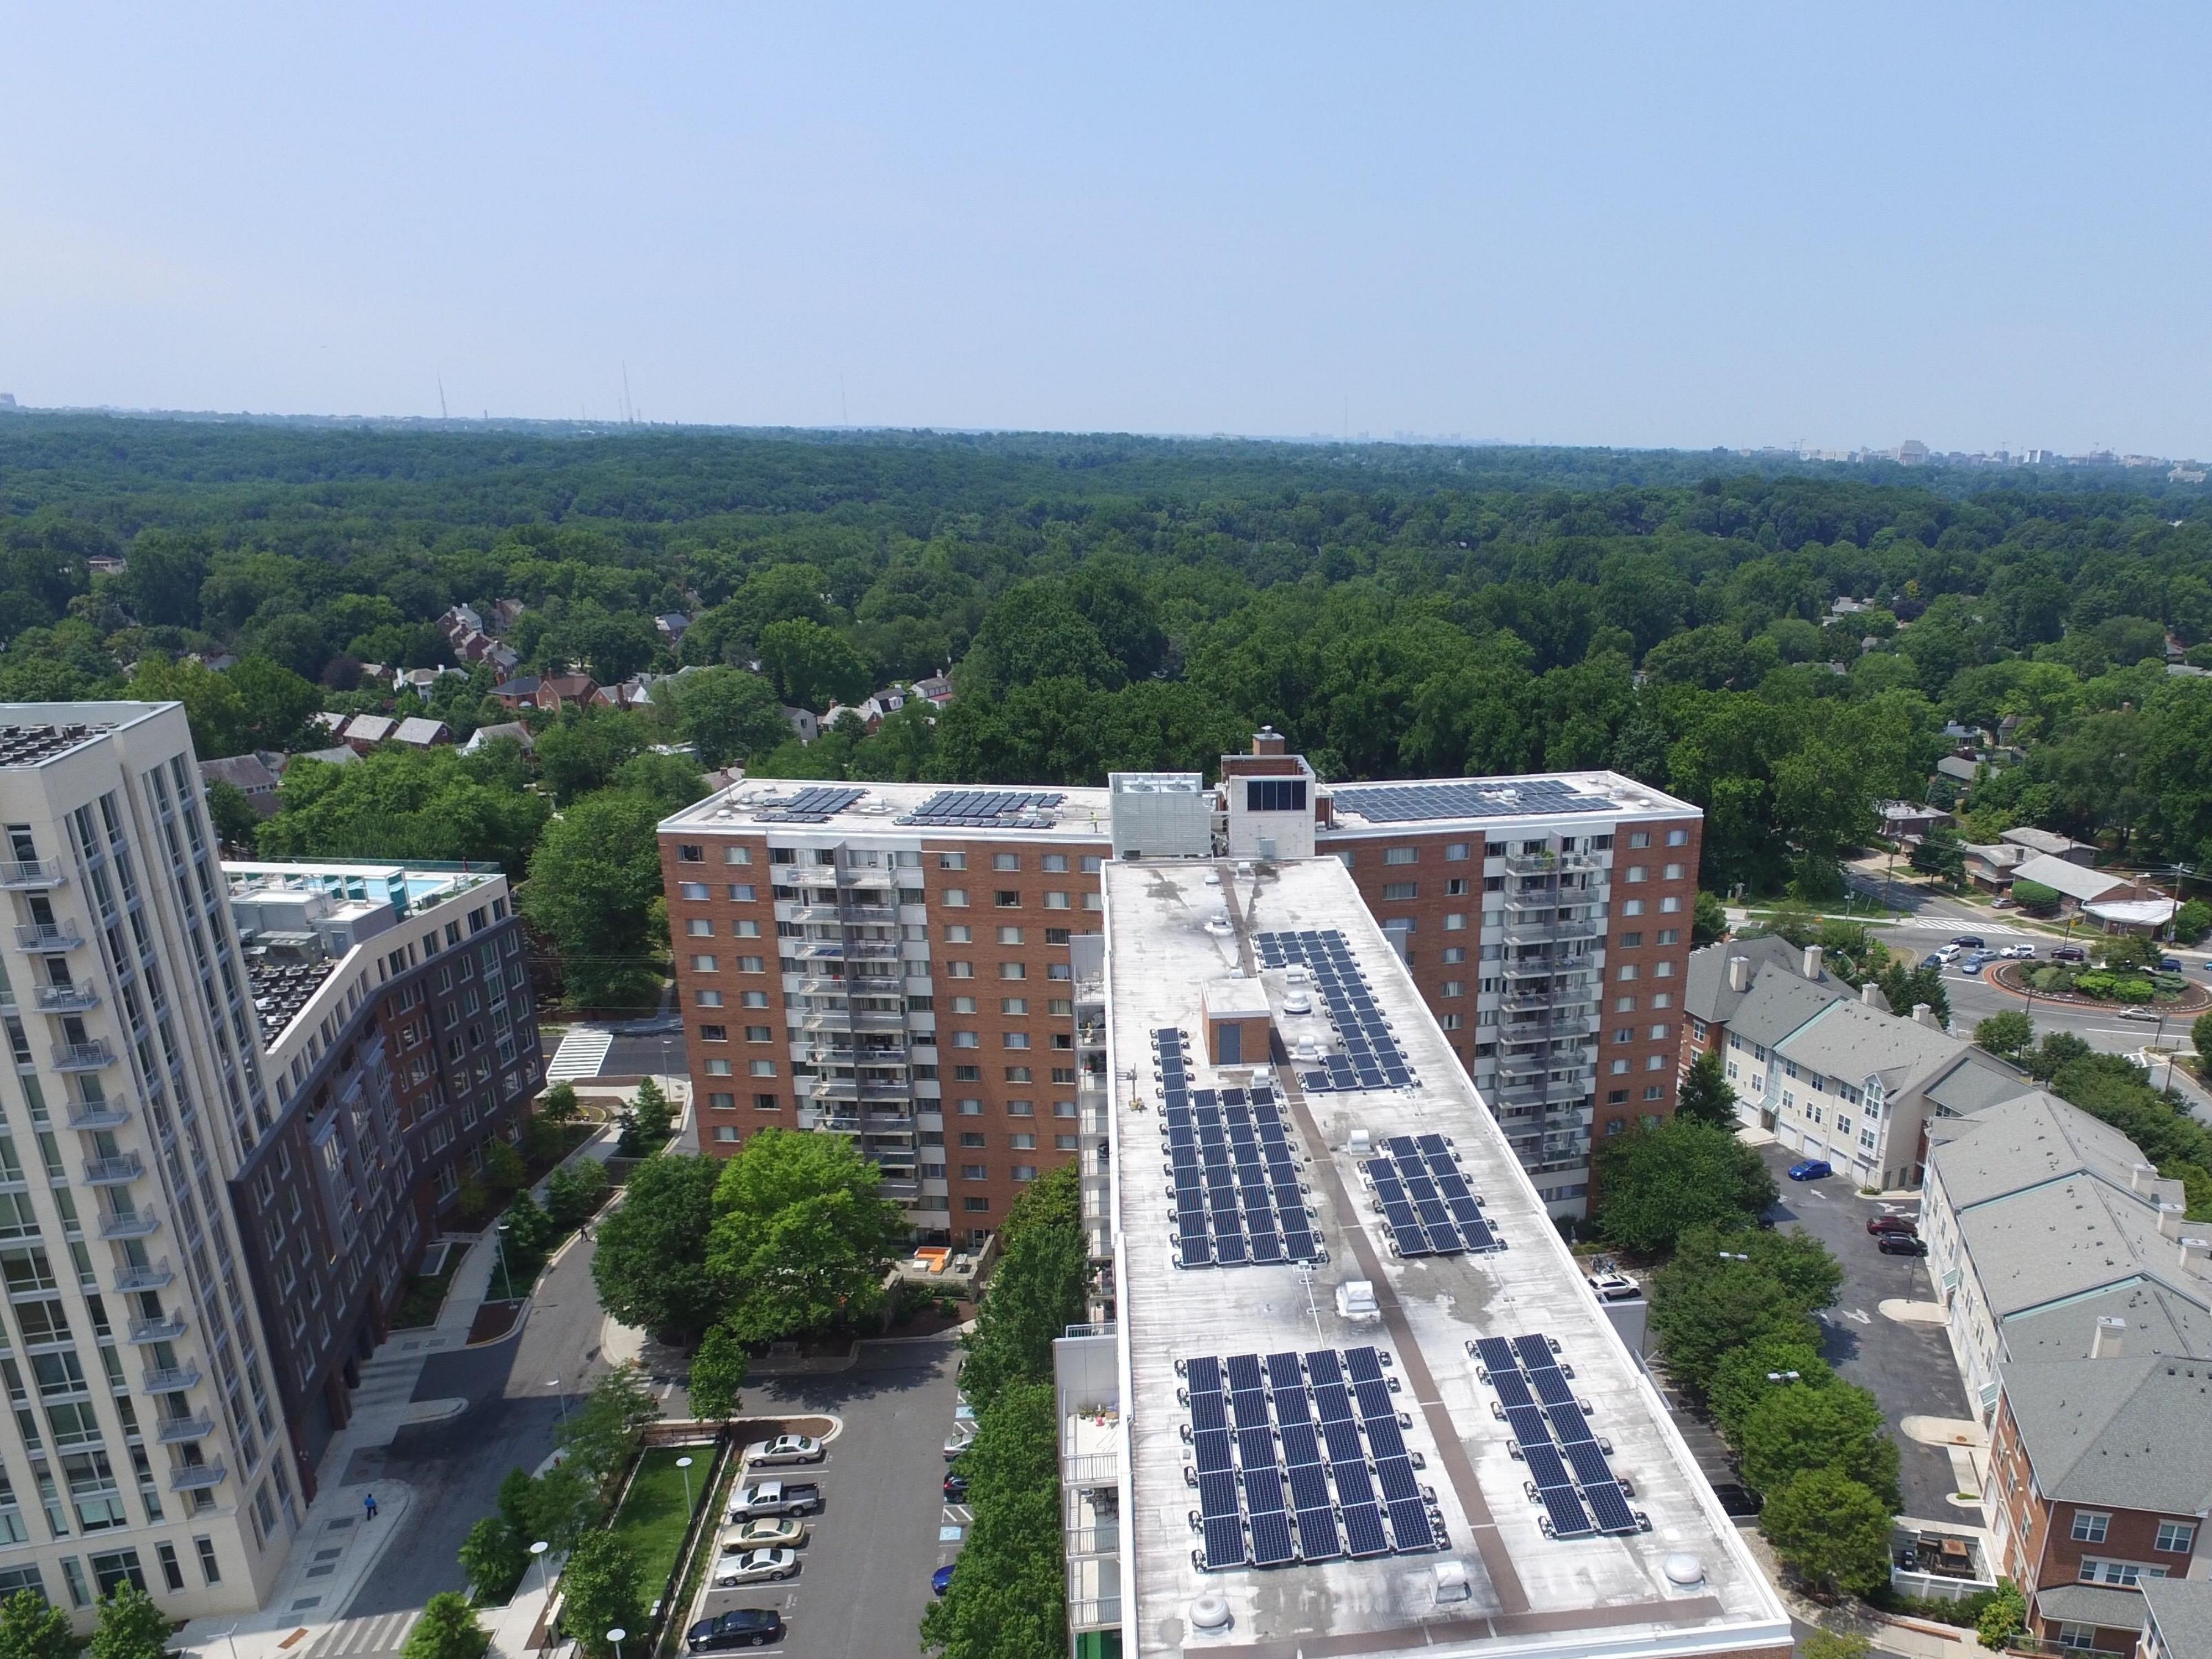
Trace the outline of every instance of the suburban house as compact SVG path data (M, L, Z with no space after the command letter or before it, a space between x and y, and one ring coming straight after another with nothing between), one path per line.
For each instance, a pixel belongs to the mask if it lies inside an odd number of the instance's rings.
M388 740L410 747L422 748L451 744L453 740L452 731L445 722L426 717L411 717L399 720Z
M542 690L550 692L554 701L550 703L540 705L556 708L564 704L588 707L599 687L588 674L571 671L544 678L540 682Z
M466 678L465 671L449 666L398 670L393 676L394 695L411 690L426 703L439 682L447 677Z
M1755 984L1768 978L1763 1005L1790 993L1782 990L1798 980L1809 988L1798 1021L1829 1000L1856 994L1848 985L1826 972L1820 946L1800 948L1778 935L1759 935L1698 949L1688 957L1684 994L1685 1028L1684 1066L1708 1048L1727 1048L1729 1030ZM1754 1009L1754 1022L1760 1022L1760 1011Z
M781 707L781 714L803 744L813 742L819 734L820 721L813 712L805 708L786 705Z
M273 816L278 809L278 776L255 754L246 755L198 763L202 778L210 783L220 781L240 790L258 816L264 818Z
M464 756L476 754L492 743L503 739L510 739L518 743L526 754L534 751L534 738L527 726L519 721L499 723L479 727L460 747Z
M1928 805L1891 800L1882 804L1881 836L1902 843L1922 840L1930 829L1954 822L1952 813Z
M2178 907L2176 901L2139 876L2087 868L2078 863L2046 854L2038 854L2016 866L2013 880L2035 882L2060 893L2060 915L2085 916L2109 933L2152 932L2171 921Z
M2124 1653L2139 1640L2146 1615L2140 1587L2145 1581L2190 1577L2208 1510L2212 1512L2212 1438L2202 1431L2212 1405L2212 1362L2134 1352L2120 1329L2101 1328L2087 1354L2075 1358L2008 1364L1991 1431L1986 1506L2002 1571L2027 1595L2030 1630L2045 1643L2069 1648Z
M929 676L914 682L911 690L941 708L953 699L954 693L952 683L945 676Z
M681 613L665 613L653 617L656 629L672 648L679 645L683 637L691 624L691 618Z
M520 676L495 686L490 694L503 708L517 711L526 708L558 709L558 695L545 690L543 680L535 676Z
M389 738L397 728L398 722L384 715L363 714L356 715L347 722L339 735L343 742L363 756Z

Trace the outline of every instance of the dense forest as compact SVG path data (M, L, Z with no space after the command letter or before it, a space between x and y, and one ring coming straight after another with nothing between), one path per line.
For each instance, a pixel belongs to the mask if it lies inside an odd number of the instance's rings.
M358 684L362 663L428 667L453 659L434 622L452 603L526 605L507 637L528 669L581 665L604 684L684 664L712 666L647 712L563 719L535 757L380 757L362 781L287 781L285 811L259 832L269 851L355 851L371 809L387 839L414 814L428 853L474 836L478 854L526 859L557 808L617 788L635 800L684 799L696 769L652 747L682 737L705 763L809 776L1087 782L1115 767L1201 766L1268 721L1336 778L1618 766L1706 808L1705 884L1820 896L1881 798L1923 796L1951 722L2007 730L2023 758L1972 787L1971 832L2034 822L2153 863L2212 856L2212 680L2169 672L2168 657L2212 665L2212 519L2203 489L2111 471L1984 472L1748 463L1715 455L1060 437L400 429L16 416L0 422L0 695L20 701L139 690L185 696L211 748L283 747L305 711L389 707L388 688ZM768 714L778 702L821 707L951 667L958 695L940 714L910 708L871 733L849 722L803 749ZM441 683L432 709L463 733L499 714L485 670ZM665 611L695 618L676 653L652 622ZM224 652L244 660L217 678L189 659Z

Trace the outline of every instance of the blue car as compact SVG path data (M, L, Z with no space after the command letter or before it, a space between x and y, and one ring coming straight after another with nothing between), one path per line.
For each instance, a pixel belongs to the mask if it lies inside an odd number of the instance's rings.
M936 1569L933 1575L932 1584L933 1594L939 1598L945 1596L948 1592L954 1569L954 1564L947 1564Z
M1831 1165L1826 1160L1809 1159L1792 1164L1787 1171L1788 1177L1794 1182L1813 1182L1830 1177L1833 1172Z

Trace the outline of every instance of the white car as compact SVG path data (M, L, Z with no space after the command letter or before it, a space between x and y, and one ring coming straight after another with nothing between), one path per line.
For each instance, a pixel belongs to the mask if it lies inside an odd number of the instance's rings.
M754 1583L788 1579L799 1571L799 1559L795 1551L787 1548L755 1549L720 1559L715 1565L711 1581L719 1589Z
M943 1455L948 1462L960 1455L973 1444L975 1436L973 1427L961 1425L942 1443Z
M823 1443L815 1437L803 1435L786 1434L771 1439L750 1443L745 1449L743 1460L746 1465L763 1467L820 1462L826 1454Z
M1601 1302L1625 1301L1639 1297L1642 1293L1638 1282L1630 1275L1617 1272L1588 1276L1588 1283Z
M2029 960L2034 959L2037 955L2037 948L2033 943L2023 943L2006 946L1999 953L2002 958Z
M1961 947L1952 945L1947 945L1935 950L1929 953L1928 960L1943 966L1948 966L1958 959L1961 954Z

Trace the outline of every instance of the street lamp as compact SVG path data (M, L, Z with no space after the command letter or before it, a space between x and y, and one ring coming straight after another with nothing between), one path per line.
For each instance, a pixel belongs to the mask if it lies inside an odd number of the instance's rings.
M1801 1380L1801 1372L1792 1370L1784 1371L1771 1371L1766 1374L1766 1378L1770 1382L1778 1384L1786 1382L1794 1382Z
M550 1571L545 1564L545 1557L550 1545L545 1540L537 1540L529 1545L529 1553L534 1559L539 1569L541 1577L541 1592L550 1595Z
M686 1496L686 1516L690 1515L693 1507L689 1473L694 1461L690 1455L678 1457L675 1466L682 1472Z
M1718 1253L1719 1260L1747 1262L1751 1259L1747 1254L1729 1252L1723 1249Z
M506 1299L513 1302L512 1285L504 1253L504 1241L510 1230L510 1224L502 1218L495 1226L495 1251L500 1268L502 1284L507 1292Z
M562 1378L548 1379L547 1386L555 1388L559 1407L561 1425L565 1427L565 1389Z
M618 1626L610 1629L606 1633L607 1639L613 1644L617 1659L621 1659L621 1644L629 1632Z

